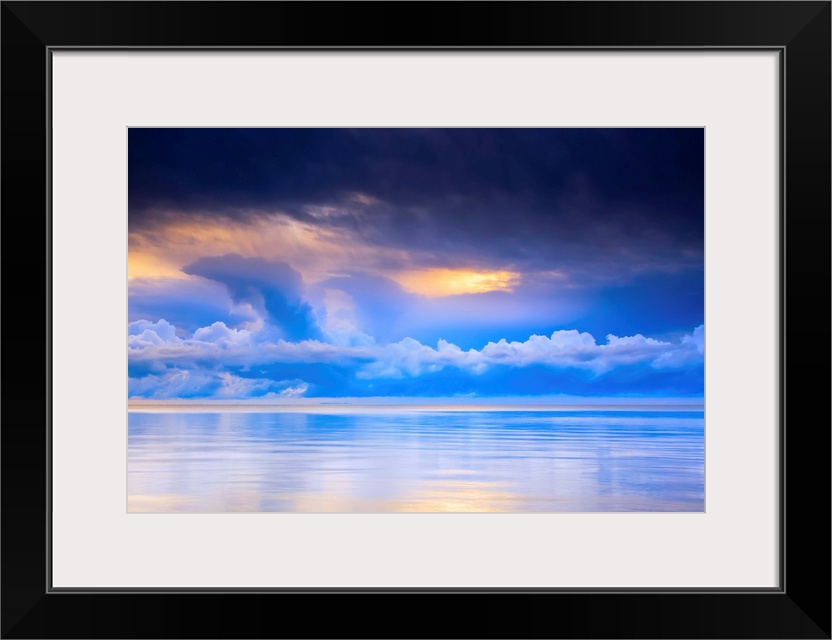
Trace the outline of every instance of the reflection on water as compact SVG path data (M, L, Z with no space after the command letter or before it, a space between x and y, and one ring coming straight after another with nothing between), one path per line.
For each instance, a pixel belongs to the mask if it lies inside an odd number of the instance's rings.
M365 414L353 409L349 412L129 412L128 512L432 512L703 511L704 507L704 423L702 411L369 411Z

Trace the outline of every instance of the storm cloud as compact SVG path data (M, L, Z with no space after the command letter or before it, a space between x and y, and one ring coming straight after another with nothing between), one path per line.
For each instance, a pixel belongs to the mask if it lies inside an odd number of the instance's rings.
M184 273L216 281L226 286L231 297L237 303L247 303L261 312L265 320L278 329L284 338L291 340L317 339L322 335L312 308L304 298L304 287L302 277L286 263L274 262L259 258L245 258L235 253L217 257L202 258L182 269Z
M704 170L704 132L700 129L142 129L130 129L129 218L131 233L159 224L209 217L245 222L278 212L305 224L338 229L360 237L362 243L424 252L423 259L438 267L453 260L524 263L529 269L550 263L554 255L578 277L589 278L605 263L615 264L615 273L697 266L702 262Z

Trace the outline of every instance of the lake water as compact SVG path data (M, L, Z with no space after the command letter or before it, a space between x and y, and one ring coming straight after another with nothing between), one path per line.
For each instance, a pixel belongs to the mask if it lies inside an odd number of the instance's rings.
M305 411L130 411L128 441L128 512L535 512L704 511L704 416L702 411L614 410L547 411L433 410L331 408Z

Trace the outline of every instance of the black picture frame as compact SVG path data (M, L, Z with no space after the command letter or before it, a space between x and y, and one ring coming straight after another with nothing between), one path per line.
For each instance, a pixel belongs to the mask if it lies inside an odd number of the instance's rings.
M2 303L6 310L2 365L2 540L2 638L349 637L794 638L830 638L830 325L830 2L658 2L363 3L215 2L2 2L2 25ZM781 363L780 586L774 589L574 590L246 590L58 590L51 587L49 558L50 512L49 401L52 383L49 373L50 125L49 95L51 51L63 48L132 48L310 48L621 49L766 49L779 51L781 78ZM319 611L319 615L300 614L302 604ZM402 621L394 629L382 620Z

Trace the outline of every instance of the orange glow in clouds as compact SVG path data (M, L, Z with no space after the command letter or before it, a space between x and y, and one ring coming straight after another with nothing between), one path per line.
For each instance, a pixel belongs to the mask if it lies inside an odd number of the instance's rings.
M139 250L130 249L128 252L128 279L143 278L175 278L180 279L188 277L180 269L180 265L165 259L165 256L161 256Z
M392 277L409 292L435 297L496 291L505 291L510 292L519 283L520 274L509 271L477 271L461 269L429 269L425 270L403 272Z
M273 215L251 221L237 222L205 218L160 227L131 234L128 255L128 273L130 278L143 277L187 278L180 269L202 257L237 253L246 257L259 257L288 263L307 277L312 273L340 266L339 255L348 250L349 244L336 234L301 223L280 215Z
M258 257L286 263L301 273L307 283L319 281L347 270L356 270L391 278L411 293L433 297L501 291L511 292L520 282L520 274L509 270L485 270L412 267L391 272L381 264L413 264L413 256L403 249L368 244L348 230L305 224L280 213L244 221L235 221L207 216L132 233L129 238L128 265L128 278L189 278L180 269L202 257L236 253L246 257Z

